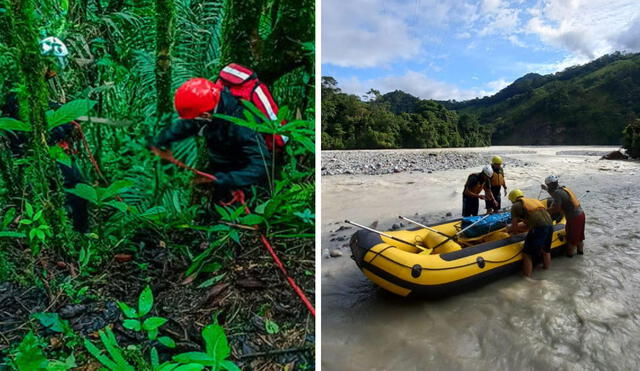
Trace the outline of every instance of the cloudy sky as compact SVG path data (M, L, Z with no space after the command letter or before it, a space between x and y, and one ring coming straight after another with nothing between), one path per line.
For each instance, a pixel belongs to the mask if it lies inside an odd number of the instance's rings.
M463 100L493 94L527 72L552 73L573 65L582 64L613 51L640 52L640 0L369 0L322 0L322 75L335 77L343 91L362 95L371 88L386 92L399 89L423 98Z

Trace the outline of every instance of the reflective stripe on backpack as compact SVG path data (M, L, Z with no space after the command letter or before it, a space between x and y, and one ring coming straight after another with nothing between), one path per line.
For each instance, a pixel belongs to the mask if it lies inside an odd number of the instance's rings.
M220 72L217 83L224 87L228 87L233 96L239 99L250 101L267 117L271 120L277 120L278 108L267 86L258 80L256 73L251 69L235 63L231 63L223 68ZM283 147L289 138L285 136L265 134L265 140L268 148L271 150L275 141L275 147ZM287 124L284 120L281 125Z

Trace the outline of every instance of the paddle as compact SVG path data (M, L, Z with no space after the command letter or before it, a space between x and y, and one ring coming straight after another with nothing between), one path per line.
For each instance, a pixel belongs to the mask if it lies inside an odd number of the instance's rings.
M448 238L450 237L452 237L432 228L428 226L422 224L418 222L402 216L399 216L400 219L409 222L426 229L430 231L434 232Z
M385 233L365 226L351 221L349 220L345 220L345 223L347 223L368 231L372 232L377 234L391 239L396 241L410 246L415 247L423 251L427 251L429 250L425 248L416 244L411 243Z
M453 236L448 237L448 238L437 245L431 250L433 250L446 243L452 239L455 238L478 223L482 221L493 214L488 214L483 217L465 228L458 232Z

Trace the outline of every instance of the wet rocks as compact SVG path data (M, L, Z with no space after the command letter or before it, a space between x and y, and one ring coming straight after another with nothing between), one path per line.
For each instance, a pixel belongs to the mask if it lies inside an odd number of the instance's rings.
M601 159L612 160L624 160L628 159L628 156L620 151L621 150L617 150L606 154L601 157Z
M407 172L431 173L436 171L477 167L479 172L481 166L489 163L493 153L481 152L445 151L433 152L423 151L331 151L322 153L322 175L358 174L373 175ZM511 166L525 166L525 162L503 156L504 161Z

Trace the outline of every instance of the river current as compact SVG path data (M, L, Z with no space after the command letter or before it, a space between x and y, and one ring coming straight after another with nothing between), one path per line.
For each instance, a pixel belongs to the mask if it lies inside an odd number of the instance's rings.
M480 169L451 170L428 173L404 173L381 175L338 175L322 177L322 370L333 370L627 370L640 370L640 163L631 161L607 161L585 153L615 148L586 147L497 147L461 150L486 152L488 157L498 154L528 162L529 166L511 167L506 160L505 172L508 189L521 188L529 198L540 195L540 184L546 175L554 173L580 197L587 218L584 256L554 258L549 270L534 269L532 279L515 274L477 289L437 301L404 299L387 294L368 281L349 257L350 252L345 246L354 229L338 230L345 218L368 225L377 220L379 230L388 230L400 215L425 217L427 222L437 222L450 212L454 218L461 213L461 192L467 175ZM329 250L343 252L342 257L328 258ZM503 195L503 207L511 204Z

